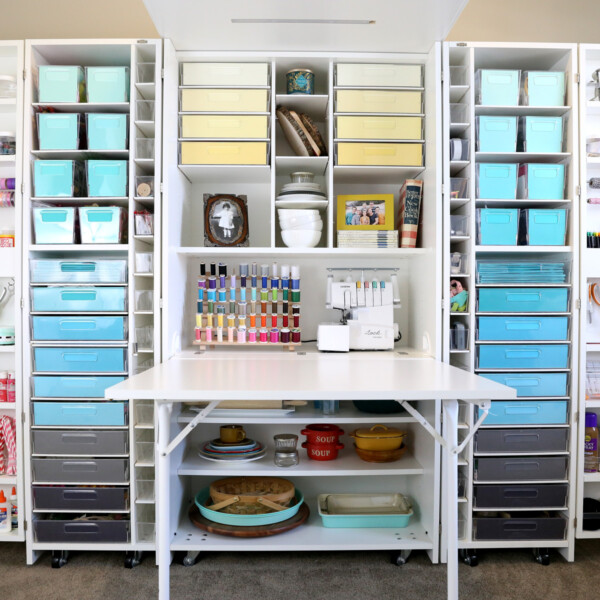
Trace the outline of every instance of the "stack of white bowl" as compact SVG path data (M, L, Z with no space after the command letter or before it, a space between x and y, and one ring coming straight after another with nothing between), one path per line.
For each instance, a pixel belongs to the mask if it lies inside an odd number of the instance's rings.
M323 224L319 211L326 208L328 202L326 194L322 192L319 184L313 182L314 174L305 172L291 173L292 182L284 185L276 199L276 206L278 210L279 222L283 241L287 247L298 248L316 247L321 239Z

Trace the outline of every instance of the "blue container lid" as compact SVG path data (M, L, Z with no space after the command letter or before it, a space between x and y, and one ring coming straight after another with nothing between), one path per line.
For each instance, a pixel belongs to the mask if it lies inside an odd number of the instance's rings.
M596 413L586 412L585 419L585 427L597 427L597 415Z

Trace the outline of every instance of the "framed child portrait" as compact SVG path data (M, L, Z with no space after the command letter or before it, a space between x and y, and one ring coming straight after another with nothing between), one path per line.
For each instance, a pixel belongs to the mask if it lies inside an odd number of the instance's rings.
M212 194L204 194L204 246L211 246L232 247L230 246L245 247L249 246L249 235L247 205L247 199L246 195Z
M367 194L363 195L337 195L337 230L367 231L372 230L394 230L394 194Z

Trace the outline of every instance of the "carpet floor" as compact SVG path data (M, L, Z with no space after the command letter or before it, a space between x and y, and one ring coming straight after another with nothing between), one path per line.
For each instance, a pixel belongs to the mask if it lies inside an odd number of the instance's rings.
M174 564L171 570L171 599L178 600L442 600L446 597L445 565L431 565L425 553L413 553L406 565L398 568L389 562L389 552L320 552L316 553L208 553L192 568ZM67 566L52 570L50 554L46 552L34 566L26 566L24 545L0 543L0 597L4 600L147 600L157 597L157 572L153 555L147 555L141 564L133 569L123 568L124 552L83 552L71 554ZM534 563L531 550L480 552L479 567L460 566L460 597L469 600L577 600L600 588L600 541L585 540L577 543L576 562L567 564L557 553L552 553L549 567Z

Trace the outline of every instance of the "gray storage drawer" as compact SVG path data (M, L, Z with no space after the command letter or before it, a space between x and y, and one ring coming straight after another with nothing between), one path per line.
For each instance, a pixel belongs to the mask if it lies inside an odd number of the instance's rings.
M513 514L501 513L492 517L480 517L473 519L474 530L473 535L475 540L561 540L565 538L567 520L559 515L544 513L518 513Z
M130 535L130 520L87 521L67 519L53 520L37 520L33 521L36 541L40 542L59 543L63 542L76 543L128 543Z
M475 437L474 452L479 453L520 453L563 452L568 450L568 428L554 429L541 429L484 429L477 432Z
M34 482L64 482L87 483L128 483L129 459L70 459L32 458Z
M564 456L552 457L521 457L509 458L505 457L477 458L475 464L475 481L523 481L546 480L565 480L567 475L568 457Z
M548 507L561 508L566 506L568 490L568 484L563 484L487 485L474 485L474 507L479 508L495 508L499 509L522 508L543 508Z
M33 498L34 510L70 510L75 511L128 510L128 487L103 487L99 488L89 487L59 487L33 486Z
M34 454L75 455L85 455L92 456L128 454L128 431L92 431L56 430L34 430L32 434Z

